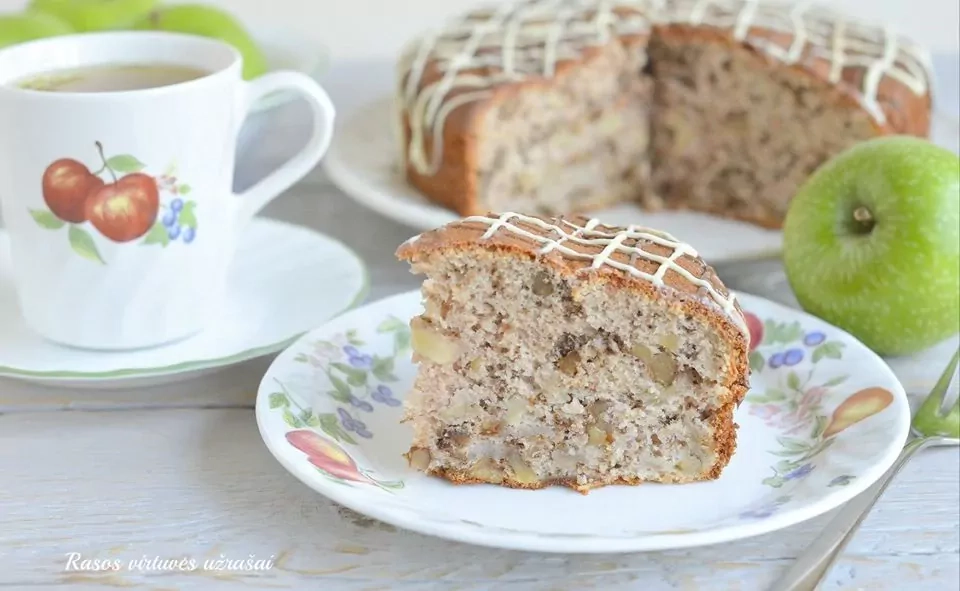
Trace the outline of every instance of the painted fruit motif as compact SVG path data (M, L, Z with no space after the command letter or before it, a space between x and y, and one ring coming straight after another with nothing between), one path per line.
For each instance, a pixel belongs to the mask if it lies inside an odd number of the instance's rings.
M178 179L176 162L170 163L160 175L154 176L144 171L148 166L131 154L117 154L107 157L102 144L97 140L95 147L101 163L97 170L92 171L80 161L70 158L59 158L46 167L42 177L42 195L47 208L26 208L39 227L45 230L58 231L67 226L66 232L69 246L78 255L96 263L107 264L90 229L91 225L103 237L115 243L128 243L138 239L142 245L158 245L163 248L178 240L184 244L192 244L197 238L197 200L185 198L193 189ZM165 203L161 198L162 193L172 196Z
M758 347L762 341L764 329L762 321L754 314L749 312L744 311L743 313L749 334L749 351L752 351Z
M320 436L315 432L301 429L288 432L285 437L292 446L306 454L310 463L319 469L336 478L358 482L370 482L369 478L360 473L354 460L337 444Z
M863 420L882 411L893 402L893 395L888 390L878 387L869 387L855 393L842 402L835 410L823 434L823 438L826 439Z
M85 205L86 217L102 235L116 242L128 242L146 234L155 223L159 210L159 193L156 181L153 177L140 172L127 175L101 187L88 197Z
M70 223L81 223L87 220L86 205L88 197L97 190L104 186L103 180L96 176L82 163L74 159L65 158L54 161L46 169L42 178L42 192L43 198L50 210L57 218Z

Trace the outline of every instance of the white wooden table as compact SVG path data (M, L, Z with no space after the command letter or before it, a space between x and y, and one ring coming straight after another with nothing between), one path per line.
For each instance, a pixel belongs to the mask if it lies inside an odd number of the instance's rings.
M334 505L286 473L262 445L251 408L258 382L271 359L258 359L194 381L140 390L76 391L48 388L0 379L0 589L43 589L64 586L71 589L143 588L156 590L281 589L358 590L393 589L522 590L611 589L754 590L768 587L827 522L829 515L769 535L713 547L667 552L617 555L548 555L479 548L400 531ZM958 506L959 455L955 448L924 452L895 480L831 575L824 589L937 590L957 589L960 578L960 510ZM414 232L363 210L315 173L266 209L265 215L310 226L349 243L368 263L372 283L368 301L418 286L418 279L392 258L393 248ZM389 87L390 66L366 64L365 77L354 76L359 66L349 64L331 73L326 85L343 112L354 99ZM293 109L279 115L284 145L269 141L242 171L248 177L282 159L301 133ZM768 289L777 270L770 264L720 270L734 287ZM95 572L66 569L69 559L121 560L121 571ZM942 366L941 353L904 369L921 381L937 376ZM270 560L270 569L242 571L221 561ZM143 559L139 568L128 569L129 560ZM171 563L182 559L185 571L174 570Z

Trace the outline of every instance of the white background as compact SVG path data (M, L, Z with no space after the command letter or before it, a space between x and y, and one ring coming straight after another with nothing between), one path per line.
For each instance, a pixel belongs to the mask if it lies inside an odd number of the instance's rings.
M477 0L205 0L229 8L249 23L289 27L302 34L315 35L332 50L335 59L391 58L401 44L424 27L435 24L467 7L477 4ZM960 44L957 24L960 20L960 2L956 0L818 0L860 17L891 25L904 34L922 42L935 53L956 53ZM0 0L0 11L17 10L26 4L26 0Z

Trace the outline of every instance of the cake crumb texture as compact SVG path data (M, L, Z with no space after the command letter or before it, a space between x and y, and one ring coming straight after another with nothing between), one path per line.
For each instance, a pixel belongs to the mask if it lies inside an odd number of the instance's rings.
M411 320L412 343L419 373L405 404L404 419L415 431L407 458L413 467L456 483L489 483L529 490L559 484L584 492L602 485L650 482L690 482L718 478L737 446L733 414L748 388L747 331L736 300L690 246L665 233L637 227L616 228L583 218L552 218L509 213L467 217L402 244L397 254L426 276L423 286L424 312Z

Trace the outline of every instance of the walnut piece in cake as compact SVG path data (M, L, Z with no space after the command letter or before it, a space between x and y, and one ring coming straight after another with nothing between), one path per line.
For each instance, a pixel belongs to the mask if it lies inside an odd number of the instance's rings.
M582 491L609 484L636 484L646 481L683 483L718 478L737 446L733 413L748 389L747 334L743 315L734 298L693 248L664 233L639 227L615 228L584 218L552 218L506 213L468 217L412 239L398 249L398 257L411 263L413 271L427 275L422 288L424 312L411 320L413 350L420 370L405 406L405 420L413 425L414 439L407 456L414 468L459 483L488 483L521 488L539 488L558 483Z

